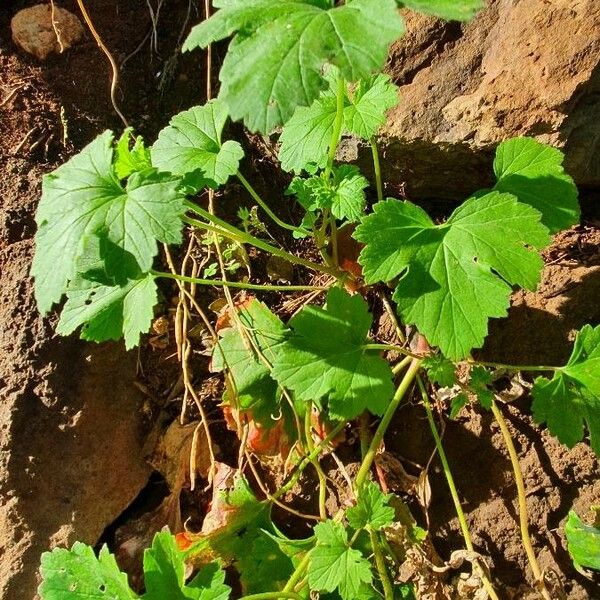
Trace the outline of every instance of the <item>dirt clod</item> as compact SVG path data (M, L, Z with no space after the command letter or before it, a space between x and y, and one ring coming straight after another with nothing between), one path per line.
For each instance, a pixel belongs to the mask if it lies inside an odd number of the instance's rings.
M11 19L12 39L20 48L44 61L51 53L61 53L70 48L76 43L80 41L84 34L84 29L78 17L63 8L46 4L39 4L20 11Z

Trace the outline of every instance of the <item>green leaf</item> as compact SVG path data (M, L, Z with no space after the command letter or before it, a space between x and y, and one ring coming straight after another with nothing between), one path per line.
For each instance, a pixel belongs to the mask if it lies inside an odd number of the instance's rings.
M97 558L94 553L93 548L77 541L70 550L57 548L50 552L43 553L41 559L41 570L42 582L38 590L42 600L89 600L93 598L104 598L108 600L131 600L139 598L129 587L126 573L121 573L114 557L104 544Z
M236 566L240 573L244 594L252 594L283 589L294 570L294 565L290 557L283 553L276 541L265 532L259 531L255 538L247 540L246 550L239 555Z
M535 290L544 264L537 250L547 245L550 240L547 230L540 222L540 213L529 206L518 202L513 195L492 192L483 196L469 199L455 211L445 224L435 225L424 211L412 203L393 200L382 201L374 206L374 213L365 218L354 233L354 238L366 245L359 256L366 282L387 281L401 275L394 297L404 322L415 325L431 344L439 346L443 354L454 361L467 356L473 348L481 346L487 333L488 318L506 316L512 284Z
M310 165L322 168L326 166L329 146L331 141L336 113L336 96L328 89L308 107L300 106L286 123L280 137L281 146L279 152L282 170L299 173Z
M568 549L576 567L591 568L600 571L600 529L583 523L575 512L570 510L565 527Z
M141 334L149 330L153 317L153 309L157 302L157 292L154 276L147 274L135 279L131 279L122 284L108 285L80 277L72 282L67 292L67 300L61 314L56 332L62 335L68 335L81 326L81 339L99 342L110 340L117 340L124 336L126 348L129 349L137 345Z
M309 106L327 84L323 76L324 67L329 64L335 65L346 80L355 81L381 69L385 62L390 44L402 35L404 27L393 0L358 0L339 6L331 7L331 2L323 0L286 0L275 2L271 0L223 0L219 3L220 9L210 19L195 27L184 45L184 51L207 45L238 32L231 43L220 73L221 86L220 97L225 101L234 120L243 119L249 129L268 133L291 117L297 106Z
M308 211L329 209L337 219L346 219L352 222L358 222L363 215L366 204L366 198L364 190L368 187L369 183L356 166L350 165L343 165L333 168L333 177L330 182L319 175L315 175L308 178L295 178L290 185L287 194L292 193L296 195L301 205Z
M161 170L180 176L195 176L196 180L208 179L214 187L225 184L231 175L235 175L244 153L239 143L231 140L222 143L221 138L223 129L228 117L227 106L221 100L213 100L202 106L196 106L173 117L168 126L161 131L152 149L152 164Z
M556 371L552 379L541 377L537 378L532 389L533 401L533 414L537 423L546 423L551 433L570 448L583 439L585 423L589 432L591 445L596 454L600 456L600 326L593 328L587 324L578 332L572 353L567 364Z
M372 482L368 482L359 492L357 504L346 511L346 515L349 525L355 529L361 529L368 526L374 530L379 530L393 523L395 514L393 507L389 506L388 504L392 496L384 494L378 486Z
M308 571L308 583L312 590L323 592L332 592L337 589L343 600L355 600L364 586L372 582L372 574L369 561L357 550L349 547L347 533L342 524L329 520L316 525L314 529L317 540L317 544L311 553Z
M366 140L371 139L385 122L387 111L398 104L399 99L397 86L392 83L389 75L380 74L366 79L360 80L356 85L353 93L349 95L348 104L344 110L344 130Z
M369 182L360 172L358 168L352 165L342 165L333 169L333 195L331 199L331 210L333 215L338 219L346 219L351 222L358 222L364 214L366 203L366 198L364 190L369 186Z
M488 386L492 384L492 377L490 372L481 366L476 366L471 369L470 375L469 388L477 397L482 407L488 410L491 410L494 399L494 395L492 391L488 389Z
M273 366L272 376L282 385L294 391L298 400L310 402L328 397L329 417L336 419L351 419L367 409L375 414L383 414L393 393L392 374L388 363L376 351L364 349L372 322L366 302L359 295L351 296L339 288L333 288L328 292L326 309L307 305L289 321L292 332L290 337L281 345Z
M133 128L127 128L123 133L117 142L115 149L114 167L116 175L120 179L126 179L134 172L146 170L152 167L150 156L150 150L146 148L142 136L133 136ZM134 142L133 147L130 148L130 142L132 138Z
M97 234L105 237L126 253L132 254L142 271L149 270L158 251L157 240L166 243L181 242L182 216L185 211L183 195L179 192L179 181L152 170L133 173L123 189L113 170L113 135L108 130L92 142L77 155L43 179L41 199L36 216L38 231L36 235L36 251L31 272L35 280L35 292L40 312L46 313L65 291L68 283L77 273L77 259L82 254L85 235Z
M174 536L167 531L161 531L154 536L152 547L145 550L143 562L145 586L146 590L142 600L225 600L229 598L230 588L224 584L225 573L215 562L202 569L188 586L185 582L185 555L177 546Z
M542 213L542 223L553 233L567 228L579 222L580 212L578 198L578 191L572 179L563 169L564 154L557 149L540 143L531 138L522 137L508 140L498 146L494 163L494 170L498 181L494 189L514 194L520 201L530 205Z
M451 402L450 419L455 420L458 416L461 410L465 407L469 400L467 394L463 393L459 393L458 395L453 398Z
M257 349L269 365L274 362L279 348L286 338L288 331L280 319L269 310L265 304L253 298L250 303L240 309L238 313L239 319L246 332L246 340L241 335L236 326L220 331L221 339L214 349L212 366L215 371L228 370L235 384L235 391L240 407L245 410L253 409L253 416L265 426L274 424L271 415L279 413L278 403L279 399L277 382L271 377L269 368L257 353Z
M436 355L425 358L422 363L422 367L426 369L429 379L442 387L451 387L455 385L457 381L455 364L453 362L441 355Z
M328 148L331 141L336 113L336 93L330 88L320 94L319 98L308 107L299 107L284 126L280 138L281 146L279 154L281 165L284 170L298 173L312 165L320 168L324 167L327 161ZM344 99L344 114L343 131L368 140L374 136L385 121L387 111L398 103L398 90L387 75L380 74L349 86Z
M484 0L402 0L397 3L415 11L439 17L446 20L466 21L471 20L478 11L485 7Z

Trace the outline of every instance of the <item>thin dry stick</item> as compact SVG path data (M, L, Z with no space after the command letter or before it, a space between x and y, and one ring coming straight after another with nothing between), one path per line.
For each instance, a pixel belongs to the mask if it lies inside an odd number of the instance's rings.
M97 44L106 56L111 66L112 72L110 92L111 101L113 108L122 121L125 127L129 127L128 122L119 108L116 99L116 94L119 77L119 69L116 62L111 53L106 46L99 35L85 7L83 0L76 0L83 17L89 29Z
M51 10L51 20L52 24L59 46L59 51L61 54L64 52L65 48L61 38L61 35L56 18L56 11L55 7L54 0L50 0Z
M195 392L191 379L189 369L189 359L192 349L191 345L187 336L187 318L189 315L189 309L185 300L185 282L177 282L180 290L180 295L176 317L176 338L178 345L178 350L184 383L184 398L181 406L186 406L187 394L191 395L198 409L200 415L201 423L204 427L211 463L208 475L209 484L211 483L216 472L216 465L212 438L206 413L200 399ZM165 244L164 249L168 265L172 272L176 272L172 257L167 246ZM193 460L190 460L190 477L192 491L195 487L195 467L192 471L192 466ZM191 247L188 245L188 255L191 251ZM184 415L184 409L182 409L182 419ZM213 333L216 338L216 334L213 329ZM192 443L192 453L194 450ZM184 301L182 302L183 295Z

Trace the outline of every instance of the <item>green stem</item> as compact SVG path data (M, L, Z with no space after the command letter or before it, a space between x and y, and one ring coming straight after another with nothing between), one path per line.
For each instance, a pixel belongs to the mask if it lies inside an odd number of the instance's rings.
M327 485L326 478L317 456L312 462L314 468L317 474L319 481L319 514L322 520L327 520L327 515L326 503ZM314 451L315 447L312 435L311 410L312 405L307 408L305 415L304 431L306 440L307 448L310 454Z
M287 223L281 220L269 207L243 175L239 171L235 174L239 180L251 196L269 217L273 221L282 228L290 231L297 232L303 235L308 235L311 233L306 230Z
M366 482L371 467L383 438L400 403L420 369L422 360L420 359L413 359L410 366L398 387L375 433L365 457L363 460L356 478L355 483L356 490L360 490Z
M376 182L377 195L378 201L383 201L383 190L381 168L379 154L377 145L376 140L372 138L370 142L372 152L374 169Z
M310 453L302 459L288 481L272 494L273 498L278 499L292 489L299 479L303 471L320 453L344 428L346 424L345 422L340 422L322 441L318 443Z
M412 358L411 356L405 356L405 358L394 366L392 369L393 375L396 376L403 370L405 369L407 365L411 362Z
M310 560L310 550L298 565L283 589L284 593L293 590L296 586L302 579L305 573L308 568Z
M333 214L330 217L330 237L332 249L332 258L334 266L339 267L338 245L337 232L337 225L336 220Z
M321 286L285 285L267 285L218 280L204 279L200 279L181 275L174 273L155 271L150 271L153 276L159 278L166 278L194 284L210 286L221 286L225 287L261 291L326 291L328 288Z
M369 528L368 531L375 560L376 567L382 584L385 600L394 600L394 595L393 589L385 563L385 560L375 531Z
M473 364L480 365L498 369L503 369L511 371L529 371L533 372L550 371L557 371L561 370L561 367L551 366L541 366L519 365L510 365L501 363L480 361L472 359L467 362Z
M318 264L294 255L265 242L232 226L198 206L188 203L188 206L195 212L223 230L224 231L218 233L242 243L247 243L273 255L284 259L294 264L297 264L313 270L331 275L341 280L347 279L346 274L337 269ZM187 223L196 227L207 229L206 224L201 221L187 217L183 217L182 220Z
M434 418L431 405L427 391L421 377L417 376L417 382L420 389L430 428L443 469L453 502L467 550L474 554L474 549L471 536L455 483L443 445ZM491 582L481 567L475 563L478 572L483 584L492 600L499 600Z
M505 419L501 411L498 407L495 401L492 401L491 409L499 426L506 446L508 451L512 467L514 473L517 490L519 511L519 519L522 542L535 579L541 593L545 600L551 600L551 596L545 586L543 576L534 551L529 533L528 516L525 487L522 473L519 462L518 455Z
M299 600L303 600L303 597L299 594L292 591L277 591L273 592L267 592L243 596L240 600L272 600L280 598L284 599Z
M415 355L401 346L391 344L372 343L368 344L365 344L361 347L365 350L373 350L390 351L394 351L409 357L414 358L424 358L421 356Z
M346 91L346 84L344 79L340 77L337 82L336 101L336 113L329 150L327 165L324 174L324 178L328 181L331 175L338 145L340 141L342 133L343 121L344 103Z

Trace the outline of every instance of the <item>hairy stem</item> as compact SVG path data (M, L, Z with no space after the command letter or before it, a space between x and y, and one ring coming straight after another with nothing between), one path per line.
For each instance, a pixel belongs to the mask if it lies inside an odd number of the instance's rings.
M240 282L226 281L215 279L202 279L180 275L175 273L162 272L158 271L151 271L153 276L159 278L166 278L189 283L208 286L219 286L223 287L262 291L324 291L329 288L321 286L283 285L269 285L255 284Z
M393 587L386 567L383 553L376 532L369 528L368 531L375 560L375 564L382 584L384 595L384 600L393 600L394 596Z
M374 435L365 457L363 460L356 478L355 483L356 490L360 490L364 485L367 479L371 467L383 438L400 403L419 371L422 360L414 358L410 366L398 387Z
M443 469L444 473L450 492L467 550L474 554L474 549L470 533L464 512L462 508L455 483L443 445L434 418L431 405L427 391L421 377L417 376L417 382L420 389L430 428ZM498 597L494 589L492 584L484 570L478 563L475 563L477 571L486 590L492 600L498 600Z
M523 545L534 576L538 585L540 592L545 600L551 600L551 596L545 586L541 569L540 569L530 538L528 522L528 514L526 500L526 492L522 472L520 466L517 452L515 447L506 421L501 411L494 400L492 402L491 409L500 428L505 444L507 448L514 473L518 497L520 530Z
M247 243L273 255L284 259L294 264L297 264L318 272L326 273L342 280L348 279L346 275L338 269L319 264L296 256L259 239L230 225L224 221L206 211L200 207L191 204L192 210L223 230L221 234L242 243ZM214 229L201 221L187 217L183 217L182 220L187 223L196 227L212 230Z
M383 190L381 168L378 148L375 139L371 139L370 142L372 153L374 169L376 184L378 202L383 200Z
M253 199L263 210L269 217L274 222L279 226L284 229L302 234L303 235L308 235L311 233L304 229L287 223L281 220L269 207L243 175L238 170L236 176Z
M336 113L330 146L329 147L328 159L326 168L324 172L324 178L328 181L331 175L338 145L340 141L342 133L343 121L344 103L346 91L346 83L344 79L340 77L337 82L336 99Z

